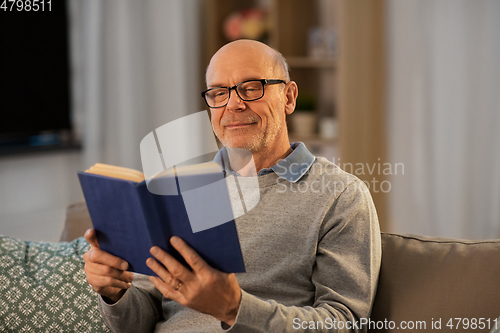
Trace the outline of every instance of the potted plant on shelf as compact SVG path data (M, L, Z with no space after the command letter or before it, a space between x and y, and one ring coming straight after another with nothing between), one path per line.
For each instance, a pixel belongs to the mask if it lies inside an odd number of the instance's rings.
M297 98L295 110L290 116L293 133L298 137L310 137L315 135L316 129L317 118L316 109L316 99L312 96L304 94L300 94Z

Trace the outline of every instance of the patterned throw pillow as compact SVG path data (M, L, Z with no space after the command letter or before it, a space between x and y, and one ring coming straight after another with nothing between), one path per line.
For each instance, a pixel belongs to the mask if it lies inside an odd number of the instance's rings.
M79 238L69 243L65 242L57 243L23 241L0 235L0 332L111 332L104 323L99 313L97 303L97 295L87 282L84 270L83 254L91 247L83 238Z

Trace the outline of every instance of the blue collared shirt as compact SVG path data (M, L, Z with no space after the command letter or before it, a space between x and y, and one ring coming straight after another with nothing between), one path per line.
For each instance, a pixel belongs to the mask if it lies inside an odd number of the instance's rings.
M285 158L270 168L263 168L258 172L258 176L265 175L274 172L280 177L290 182L295 183L308 171L316 159L316 158L306 147L304 143L300 142L295 142L290 144L293 151ZM223 161L223 156L227 156L225 146L216 154L214 161L221 165L225 171L236 176L240 176L229 167L229 163Z

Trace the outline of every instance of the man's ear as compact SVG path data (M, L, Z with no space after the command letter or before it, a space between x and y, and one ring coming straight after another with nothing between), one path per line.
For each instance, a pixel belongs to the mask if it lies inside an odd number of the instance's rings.
M288 115L294 112L296 104L296 100L298 95L298 88L297 84L293 81L289 81L291 82L288 82L285 88L285 96L286 100L285 109L285 113Z

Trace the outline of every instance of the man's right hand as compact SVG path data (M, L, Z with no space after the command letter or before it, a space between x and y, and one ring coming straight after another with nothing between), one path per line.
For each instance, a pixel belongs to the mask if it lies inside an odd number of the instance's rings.
M85 270L88 282L98 294L107 298L114 303L118 301L130 286L134 276L132 272L125 271L128 267L128 263L122 259L100 249L98 243L95 231L94 229L88 229L85 234L86 241L91 245L91 249L85 253L83 257L85 262Z

